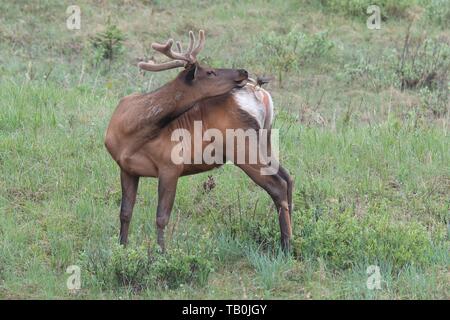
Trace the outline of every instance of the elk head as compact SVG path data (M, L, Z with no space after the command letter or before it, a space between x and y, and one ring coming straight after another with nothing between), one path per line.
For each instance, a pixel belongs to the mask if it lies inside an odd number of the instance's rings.
M175 68L184 67L184 69L177 77L174 82L180 92L188 92L191 101L196 101L225 94L237 87L242 87L246 84L248 77L247 71L242 69L217 69L204 66L200 66L197 60L198 53L203 49L205 42L205 35L203 30L199 30L199 42L195 45L196 40L192 31L189 32L190 41L187 50L183 51L181 43L176 41L177 51L171 49L174 43L173 39L169 39L165 44L156 43L152 43L152 48L170 58L170 61L162 63L156 63L151 60L147 62L141 62L137 65L143 70L156 72Z

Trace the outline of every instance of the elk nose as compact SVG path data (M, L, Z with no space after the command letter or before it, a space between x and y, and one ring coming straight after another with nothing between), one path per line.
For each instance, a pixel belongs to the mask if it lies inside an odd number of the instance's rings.
M239 69L238 71L240 75L245 77L248 78L248 72L244 69Z

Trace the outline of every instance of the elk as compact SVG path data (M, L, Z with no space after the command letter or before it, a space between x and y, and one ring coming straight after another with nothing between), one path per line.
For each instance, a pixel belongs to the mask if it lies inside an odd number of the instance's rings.
M165 251L164 230L169 220L175 197L178 179L183 176L204 172L223 165L219 163L173 163L171 156L172 150L179 142L171 139L174 130L181 129L193 133L195 121L201 121L203 129L212 128L224 132L228 129L266 129L270 132L273 116L273 105L271 96L267 91L252 83L245 69L217 69L199 65L196 57L205 45L204 31L200 30L198 43L191 30L189 34L190 42L185 52L180 42L176 42L177 50L172 49L174 42L171 38L165 44L153 43L151 48L171 59L167 62L157 63L152 60L137 64L142 70L156 72L176 68L184 68L175 79L150 93L135 93L121 99L112 115L105 137L105 145L109 153L119 166L122 192L120 212L120 243L126 246L128 239L128 231L136 198L140 177L158 177L158 200L156 216L157 241L162 250ZM292 191L293 181L287 171L278 164L275 174L261 175L261 170L266 164L259 160L255 163L235 163L237 154L227 155L224 146L237 141L217 141L216 146L224 160L233 162L270 195L278 211L281 234L281 245L283 250L288 251L291 233ZM190 144L185 145L183 151L193 158L196 152ZM201 145L200 152L207 148L205 143ZM266 139L270 150L270 133Z

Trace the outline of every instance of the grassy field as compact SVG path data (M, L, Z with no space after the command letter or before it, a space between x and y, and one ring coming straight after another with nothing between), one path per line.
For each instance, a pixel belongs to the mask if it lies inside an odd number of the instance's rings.
M449 123L450 105L450 3L446 0L418 1L379 1L383 17L380 30L369 30L366 25L368 1L201 1L61 1L1 1L0 12L0 298L151 299L191 298L266 299L450 299L449 271L450 153ZM139 58L151 58L150 43L172 37L186 41L188 29L206 29L207 41L200 58L209 66L245 68L253 75L274 75L268 89L272 94L276 110L275 128L280 129L280 157L283 164L295 178L292 255L288 257L278 252L279 230L275 210L266 193L251 182L244 173L230 165L214 171L181 179L167 234L168 253L161 255L155 246L156 179L142 179L130 232L130 245L125 249L118 245L120 190L118 167L104 148L103 139L106 127L119 98L130 93L154 90L176 75L177 71L141 74L135 64ZM66 6L74 4L81 7L81 30L66 29ZM68 291L66 267L77 264L81 270L82 290ZM380 267L381 289L369 290L366 285L369 265ZM109 48L101 33L106 30L123 41ZM217 186L210 191L202 186L211 174Z

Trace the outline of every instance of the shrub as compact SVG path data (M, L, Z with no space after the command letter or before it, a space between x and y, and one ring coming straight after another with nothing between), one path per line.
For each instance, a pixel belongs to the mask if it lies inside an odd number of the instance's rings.
M363 84L366 87L377 89L388 87L397 83L397 76L395 72L396 65L393 63L396 58L395 54L386 51L383 55L373 59L369 58L367 54L359 53L354 54L350 62L345 64L341 72L338 72L338 77L347 82L356 81Z
M413 39L408 31L405 38L404 45L398 54L398 67L397 72L399 83L401 89L411 89L427 87L432 90L436 89L442 81L447 83L448 75L448 71L450 68L450 45L446 43L441 39Z
M301 235L302 240L300 252L310 255L321 257L328 263L333 266L339 268L350 268L355 262L360 260L360 256L363 249L362 238L362 229L358 222L349 210L342 212L336 212L320 217L315 223L312 214L309 221L305 224L306 228L303 226L305 232Z
M327 38L328 36L327 32L319 32L312 35L304 35L306 34L301 35L301 40L299 48L301 55L305 61L309 60L313 58L318 58L327 56L330 52L334 46L333 42Z
M126 248L117 244L116 243L113 250L110 262L116 279L121 286L126 286L131 287L135 290L140 290L147 286L147 277L150 267L149 261L146 248L142 246L135 248Z
M104 32L99 32L89 40L93 48L94 55L93 59L95 64L97 64L104 60L108 60L110 64L116 58L122 54L124 50L123 43L125 37L121 30L117 26L113 24L108 20L106 28Z
M384 213L382 208L375 210L370 210L365 217L356 217L350 209L343 210L331 209L318 217L314 215L312 210L298 217L301 221L296 223L298 231L297 237L301 238L294 242L296 251L303 256L320 257L330 266L340 269L347 269L360 264L370 264L385 263L392 264L397 270L408 265L424 266L430 262L430 253L433 247L430 237L423 226L415 222L395 222L388 214Z
M211 271L213 271L212 266L208 259L198 255L185 254L183 251L174 249L164 255L159 256L152 265L152 277L158 284L172 289L176 288L185 283L192 284L196 284L202 286L206 284Z
M431 111L434 116L439 117L444 117L449 111L449 99L448 90L444 84L437 89L433 91L426 87L421 89L419 93L420 95L422 107L427 110Z
M257 41L258 45L256 49L258 56L263 55L267 57L269 61L268 65L272 67L274 71L278 73L278 79L281 85L282 81L283 73L298 69L298 67L313 58L319 58L325 56L330 52L334 45L332 41L328 40L326 32L320 32L312 35L308 35L302 32L294 30L286 34L278 34L274 32L262 35Z
M198 285L202 286L206 284L210 273L213 270L210 263L205 257L195 254L187 254L183 251L179 249L173 249L164 254L160 253L158 248L148 249L144 246L135 247L129 246L125 248L115 242L110 250L102 249L94 246L84 251L81 256L81 262L83 270L87 271L88 277L94 283L100 283L101 287L113 288L117 286L122 287L128 287L135 291L139 291L145 288L158 286L172 289L178 287L182 284Z
M365 239L363 248L368 262L381 262L386 261L392 264L396 268L400 268L409 265L425 266L429 261L429 255L432 250L432 243L429 235L425 227L415 221L409 222L396 222L386 214L380 213L377 214L374 210L369 212L362 222L364 226L364 235Z
M428 20L433 22L437 24L443 28L447 28L450 27L450 4L448 0L430 0L425 7L425 15Z
M415 38L408 32L403 43L403 47L393 51L385 50L382 54L372 58L366 52L360 52L353 55L351 62L347 63L343 66L342 71L337 74L338 78L347 81L358 81L367 87L378 89L393 86L400 88L402 90L427 88L428 90L423 92L422 96L431 104L431 109L436 110L442 110L444 105L447 103L446 99L448 88L448 71L450 68L450 45L441 39L434 39L428 38L423 39ZM428 92L433 92L439 90L439 94L428 95Z
M87 276L83 276L83 286L90 285L97 286L101 288L111 288L114 283L114 275L111 269L111 258L112 250L108 249L98 244L89 243L80 256L80 261L81 269L85 274Z

